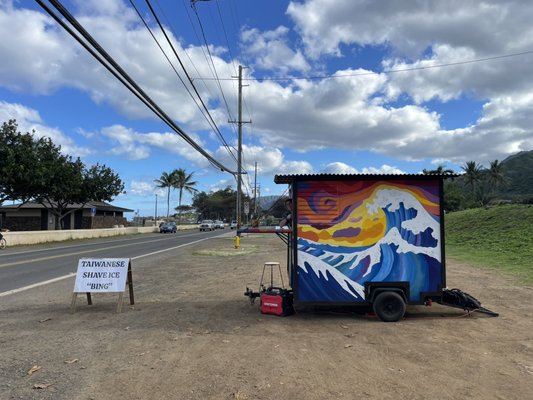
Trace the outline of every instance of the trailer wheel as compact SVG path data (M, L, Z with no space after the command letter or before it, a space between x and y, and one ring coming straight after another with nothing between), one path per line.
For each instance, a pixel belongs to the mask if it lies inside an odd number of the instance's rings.
M404 300L401 295L396 292L390 291L385 291L378 294L375 299L373 303L373 308L374 312L382 321L387 322L395 322L399 320L404 316L406 309L406 304Z

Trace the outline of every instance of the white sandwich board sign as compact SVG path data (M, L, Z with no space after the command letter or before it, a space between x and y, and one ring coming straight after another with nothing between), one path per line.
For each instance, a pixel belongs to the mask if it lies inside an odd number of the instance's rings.
M130 305L134 305L134 297L131 261L129 258L84 258L79 260L75 283L71 303L71 313L75 313L77 295L80 293L86 293L88 305L92 305L92 300L91 293L119 292L119 296L117 306L117 312L121 312L125 290L127 285L129 294Z
M84 258L79 260L75 284L73 292L78 293L111 292L124 292L127 278L129 263L129 258Z

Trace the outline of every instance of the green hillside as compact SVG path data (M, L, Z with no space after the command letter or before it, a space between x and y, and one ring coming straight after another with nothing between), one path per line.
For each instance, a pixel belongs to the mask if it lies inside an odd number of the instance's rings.
M502 163L504 174L507 178L508 184L500 189L500 194L504 197L533 198L533 151L522 151L505 159Z
M513 274L524 284L533 284L533 205L506 205L496 207L472 209L446 214L445 219L446 243L446 255L451 258Z

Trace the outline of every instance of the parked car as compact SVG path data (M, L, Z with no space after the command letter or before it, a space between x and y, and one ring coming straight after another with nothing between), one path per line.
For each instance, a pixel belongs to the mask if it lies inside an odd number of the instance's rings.
M216 228L215 227L213 220L203 220L200 225L199 228L200 231L212 231Z
M168 222L161 225L160 224L159 231L161 233L176 233L177 231L177 227L175 222Z
M237 223L234 219L232 222L231 220L230 229L236 229L237 227Z
M223 221L219 220L215 220L214 223L215 229L224 229L225 227Z

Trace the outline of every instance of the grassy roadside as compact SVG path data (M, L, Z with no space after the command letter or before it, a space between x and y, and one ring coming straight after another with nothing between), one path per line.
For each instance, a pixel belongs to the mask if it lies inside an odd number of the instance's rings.
M507 273L514 274L522 284L533 284L533 205L505 205L486 209L482 208L450 213L445 216L446 244L446 253L449 257L475 265L484 266Z

